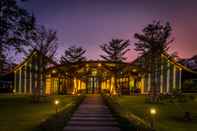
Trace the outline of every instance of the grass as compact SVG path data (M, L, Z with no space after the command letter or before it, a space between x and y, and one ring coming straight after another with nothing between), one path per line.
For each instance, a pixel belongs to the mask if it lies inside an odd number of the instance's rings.
M144 96L123 96L117 97L119 96L115 96L111 99L115 102L118 103L120 112L125 113L129 112L137 116L138 116L148 122L147 115L149 115L148 112L151 107L153 107L157 109L156 125L156 129L159 131L188 131L186 130L192 131L196 131L197 129L197 99L193 100L189 100L186 102L178 102L178 100L172 100L175 102L170 102L169 100L165 100L158 104L154 104L148 103L146 101L146 97ZM190 122L186 122L183 118L185 110L191 112L193 120Z
M27 131L36 130L39 125L44 122L51 117L55 115L55 111L54 100L57 99L61 102L58 106L58 109L60 112L67 108L71 105L76 101L77 97L73 96L54 96L42 98L44 100L40 103L32 103L32 98L29 96L0 96L0 131Z

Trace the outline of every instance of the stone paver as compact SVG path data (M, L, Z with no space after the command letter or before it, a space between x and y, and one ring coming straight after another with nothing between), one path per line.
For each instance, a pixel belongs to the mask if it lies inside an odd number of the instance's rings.
M73 115L67 126L64 129L64 131L120 131L120 129L118 126L118 124L113 117L107 106L105 105L101 96L87 96L85 99L74 114Z

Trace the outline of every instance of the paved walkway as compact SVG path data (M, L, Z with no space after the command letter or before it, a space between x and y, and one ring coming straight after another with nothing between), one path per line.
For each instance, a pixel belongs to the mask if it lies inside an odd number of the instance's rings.
M118 124L112 116L112 115L108 108L104 103L101 96L87 96L73 115L67 126L64 129L64 131L120 131L120 129L118 126Z

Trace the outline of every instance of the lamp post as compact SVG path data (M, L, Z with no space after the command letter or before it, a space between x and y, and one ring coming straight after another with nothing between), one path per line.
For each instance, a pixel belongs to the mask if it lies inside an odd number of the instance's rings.
M156 109L154 108L150 108L151 121L150 125L151 123L151 127L154 131L155 129L155 117L157 113Z
M57 123L56 123L58 118L57 114L58 110L58 106L60 102L58 101L60 100L55 100L54 103L55 104L56 116L55 127L55 131L57 130Z
M59 100L56 100L54 101L56 113L57 115L58 109Z

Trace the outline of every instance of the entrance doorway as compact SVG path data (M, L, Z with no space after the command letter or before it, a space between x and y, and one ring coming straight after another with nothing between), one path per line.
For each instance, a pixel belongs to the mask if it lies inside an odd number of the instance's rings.
M92 77L88 77L87 82L87 93L93 94L98 93L100 93L100 85L99 78L94 76L90 76Z

